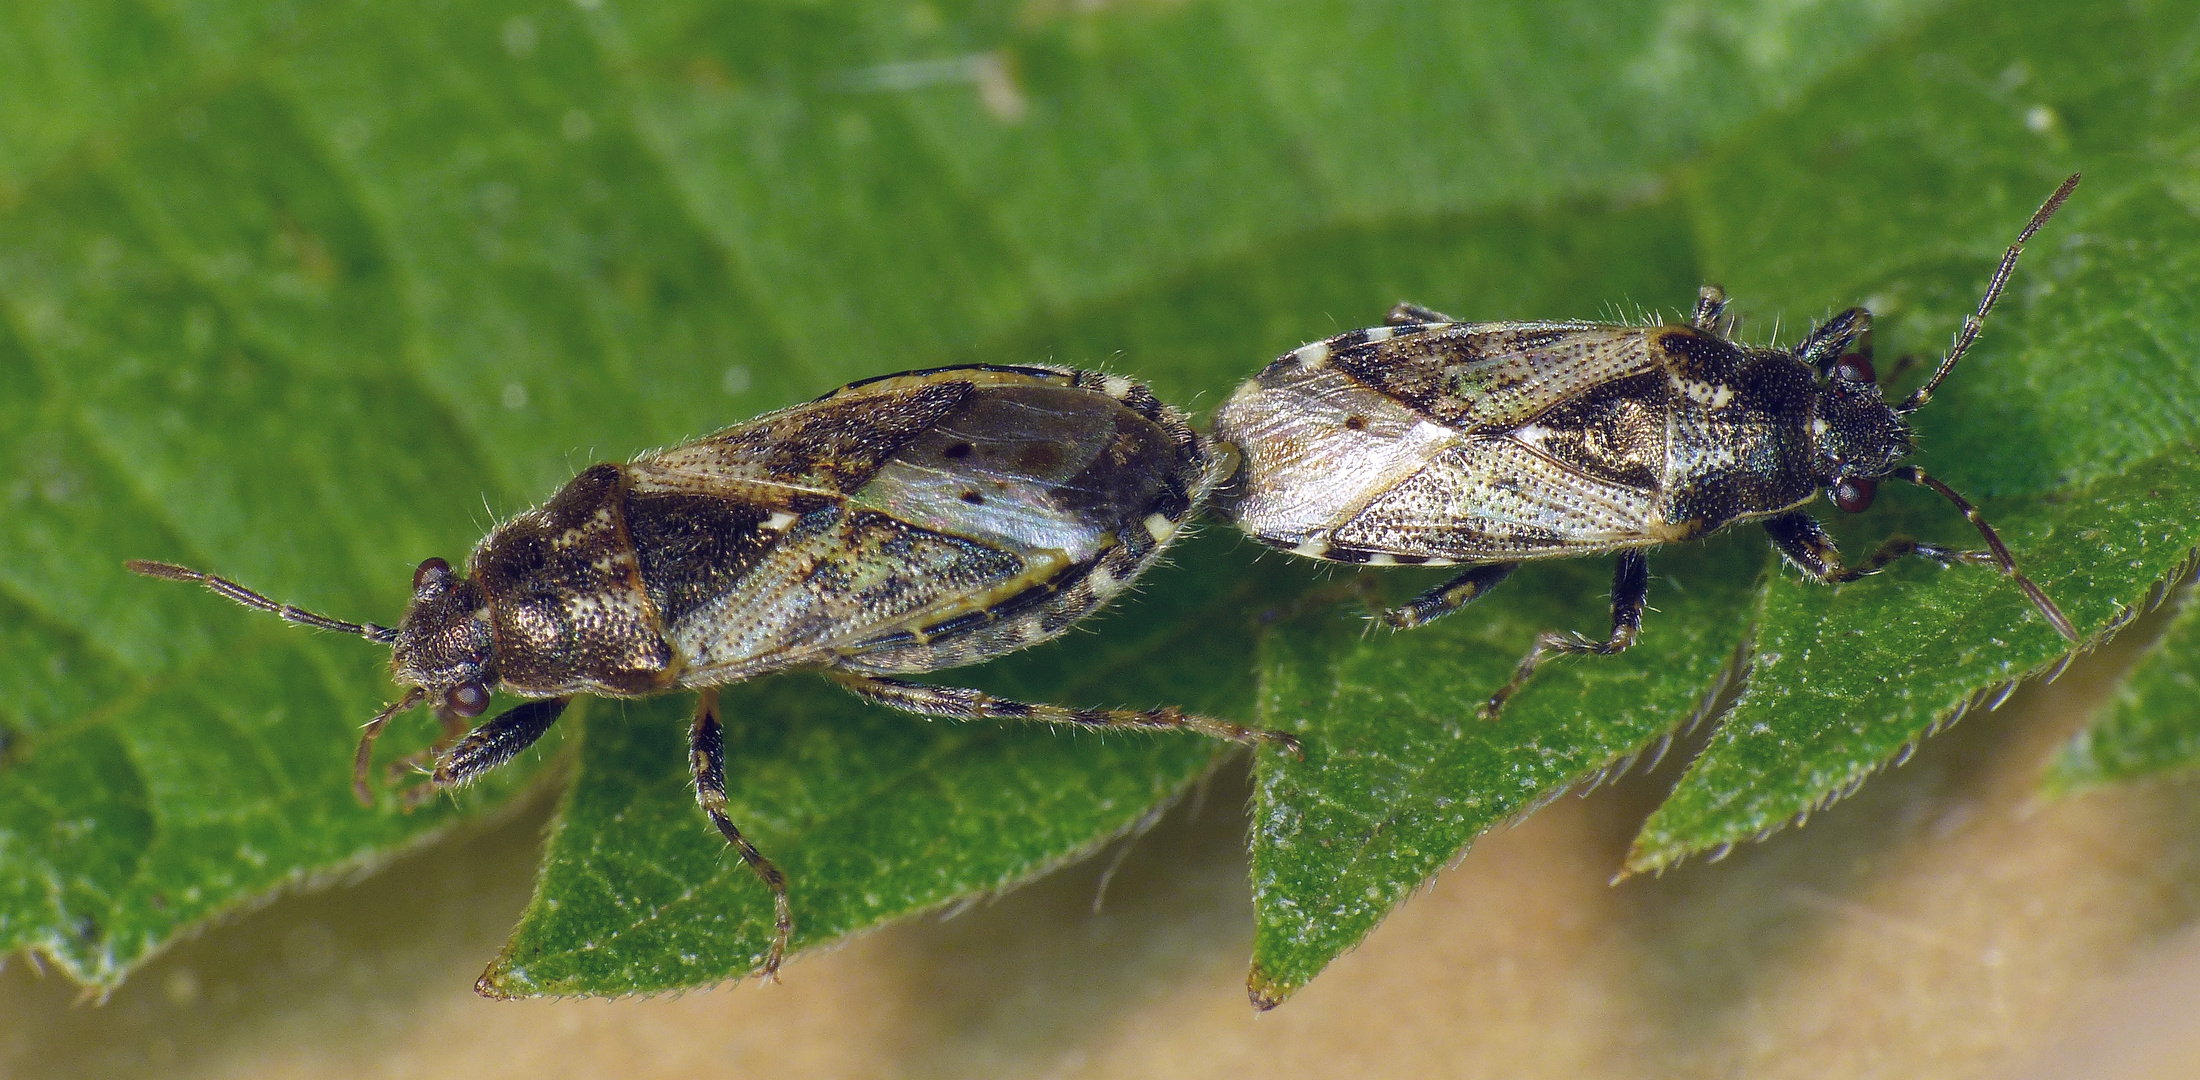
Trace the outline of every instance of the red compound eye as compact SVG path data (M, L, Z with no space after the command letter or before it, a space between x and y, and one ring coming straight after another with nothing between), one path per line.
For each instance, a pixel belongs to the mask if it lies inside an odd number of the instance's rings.
M447 691L444 697L445 708L456 716L470 718L478 716L486 710L490 702L490 694L481 684L469 682L454 687Z
M1875 371L1869 359L1860 353L1850 353L1840 358L1832 372L1833 378L1862 383L1876 383Z
M439 557L430 557L419 564L414 575L413 586L416 592L421 588L422 583L432 576L440 578L448 575L450 571L449 563Z
M1870 508L1876 496L1876 481L1868 479L1845 478L1835 484L1831 492L1832 501L1839 510L1849 513L1858 513Z

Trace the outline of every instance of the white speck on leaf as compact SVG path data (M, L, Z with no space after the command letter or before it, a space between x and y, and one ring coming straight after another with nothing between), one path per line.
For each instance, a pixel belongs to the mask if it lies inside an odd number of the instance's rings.
M506 19L501 28L501 41L507 53L515 58L526 58L532 54L538 44L538 32L532 20L524 16L515 15Z

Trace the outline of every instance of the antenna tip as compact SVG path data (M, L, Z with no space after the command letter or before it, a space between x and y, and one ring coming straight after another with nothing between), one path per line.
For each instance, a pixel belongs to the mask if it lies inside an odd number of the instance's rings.
M132 559L124 562L124 567L134 573L150 577L186 581L196 581L203 580L204 575L197 571L174 564L148 560Z

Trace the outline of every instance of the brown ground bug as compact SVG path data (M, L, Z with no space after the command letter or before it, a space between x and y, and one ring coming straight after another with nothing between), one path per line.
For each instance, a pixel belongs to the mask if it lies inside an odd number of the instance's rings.
M1014 719L1092 728L1183 729L1239 742L1270 741L1296 752L1294 739L1177 710L1085 710L1018 702L893 678L978 662L1058 636L1128 586L1172 540L1229 467L1177 412L1130 379L1064 368L963 366L872 378L673 449L587 469L543 505L497 526L477 545L463 577L439 557L418 565L411 602L397 629L345 622L284 605L222 578L165 563L130 562L139 574L201 583L229 599L301 623L393 646L392 677L408 691L368 723L354 759L354 791L367 803L370 747L390 718L426 701L445 725L426 782L406 793L410 805L508 761L544 734L576 694L631 698L684 688L700 689L690 761L703 811L774 893L777 934L763 972L777 971L793 928L783 877L727 816L716 687L776 672L811 668L874 703L930 717ZM487 709L494 689L532 699L468 731L466 722Z
M1895 405L1884 402L1869 356L1870 313L1858 307L1836 314L1789 351L1738 344L1722 321L1725 293L1706 285L1688 325L1629 326L1579 322L1465 324L1416 305L1400 304L1386 326L1349 332L1286 354L1237 390L1217 414L1216 437L1239 448L1245 464L1217 501L1255 540L1311 558L1368 565L1471 564L1471 569L1379 618L1394 629L1417 627L1474 601L1528 560L1620 552L1607 639L1547 630L1480 711L1492 717L1548 654L1623 652L1638 635L1649 582L1644 550L1761 518L1777 550L1810 578L1827 583L1851 581L1913 553L1944 563L1991 563L2018 584L2056 631L2076 643L2077 630L2044 593L2018 571L2004 543L1965 499L1915 466L1899 464L1914 448L1905 416L1921 407L1975 340L2029 241L2080 181L2074 174L2037 211L2000 262L1983 298L1926 384ZM1860 564L1846 565L1820 524L1802 509L1823 490L1842 512L1863 512L1887 476L1930 488L1952 502L1983 535L1988 551L1959 551L1896 536Z

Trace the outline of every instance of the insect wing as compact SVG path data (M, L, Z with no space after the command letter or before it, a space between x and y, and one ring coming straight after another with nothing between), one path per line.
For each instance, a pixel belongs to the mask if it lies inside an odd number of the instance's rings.
M818 400L786 408L693 442L639 458L628 465L631 490L720 496L763 505L814 508L820 499L847 495L869 481L889 456L958 407L975 389L969 381L907 379L873 384L858 392L842 391Z
M1656 509L1657 491L1590 477L1561 466L1512 438L1492 437L1471 440L1447 450L1407 480L1375 495L1356 513L1327 531L1323 539L1349 561L1382 561L1358 558L1358 553L1387 553L1395 560L1441 563L1515 561L1603 551L1648 542Z
M667 625L667 636L688 659L687 681L701 685L736 681L770 671L824 663L835 647L910 622L925 623L922 614L990 593L1026 573L1026 563L1017 554L922 530L875 511L848 513L837 507L806 515L748 569L690 617Z
M854 505L875 508L919 528L966 538L1057 566L1087 561L1115 537L1127 509L1149 504L1176 468L1177 449L1160 428L1107 396L1075 387L1035 384L990 387L897 452L852 499Z
M1256 539L1310 556L1345 561L1455 562L1536 558L1640 542L1655 505L1654 486L1580 472L1555 461L1542 442L1563 435L1532 423L1606 387L1663 374L1640 329L1575 323L1442 324L1358 331L1289 353L1233 395L1217 419L1218 436L1237 445L1246 459L1243 481L1224 506Z
M1330 350L1326 364L1427 418L1470 434L1510 430L1607 382L1659 370L1659 363L1645 345L1647 329L1584 323L1495 323L1439 325Z
M1171 430L1091 386L1102 377L1045 369L947 369L871 381L635 464L641 483L701 492L735 506L747 498L769 498L788 508L762 517L760 527L781 532L691 611L667 620L668 636L688 659L688 680L715 683L823 661L828 654L964 622L1027 596L1048 597L1110 549L1157 504L1175 502L1177 519L1190 509L1184 488L1187 464L1197 480L1200 455L1173 439ZM918 671L945 665L943 654L906 658ZM1016 643L1040 640L1061 628L1053 625Z

